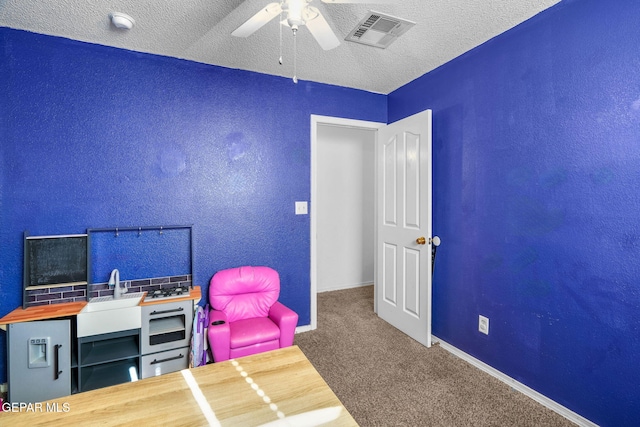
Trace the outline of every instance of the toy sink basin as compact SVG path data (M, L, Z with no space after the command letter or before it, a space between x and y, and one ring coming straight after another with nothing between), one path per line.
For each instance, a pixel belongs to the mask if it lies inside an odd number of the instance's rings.
M97 335L133 329L137 329L141 328L141 308L139 304L144 295L144 291L139 293L125 294L118 299L113 299L113 297L100 297L91 299L87 305L77 314L77 336L81 337Z

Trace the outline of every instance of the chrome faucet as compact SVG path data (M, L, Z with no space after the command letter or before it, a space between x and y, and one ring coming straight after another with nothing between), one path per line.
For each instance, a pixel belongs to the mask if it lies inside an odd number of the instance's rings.
M113 299L120 299L121 295L127 292L126 286L122 288L120 285L120 278L118 269L114 269L111 273L110 278L108 283L109 287L114 286L114 292Z

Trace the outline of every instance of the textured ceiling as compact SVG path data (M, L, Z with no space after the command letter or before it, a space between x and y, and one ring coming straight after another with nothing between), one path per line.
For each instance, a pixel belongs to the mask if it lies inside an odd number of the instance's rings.
M322 50L305 27L300 29L298 37L297 75L299 79L332 84L386 94L516 25L561 0L399 0L392 4L327 4L314 0L310 3L319 9L342 42L340 46L330 51ZM283 65L279 65L279 25L275 19L248 38L232 37L231 32L273 0L134 0L0 0L0 26L59 36L104 45L186 59L204 63L288 77L293 76L293 41L290 29L283 27ZM343 40L369 9L411 20L417 24L385 50L349 42ZM114 11L129 14L137 22L131 31L117 29L110 24L109 13Z

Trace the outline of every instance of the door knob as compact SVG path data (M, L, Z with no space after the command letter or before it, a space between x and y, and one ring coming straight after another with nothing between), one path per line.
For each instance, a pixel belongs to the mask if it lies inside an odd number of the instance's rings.
M435 246L439 246L441 242L441 239L437 236L428 239L428 244L432 244ZM427 241L425 237L420 237L416 239L416 243L420 245L426 245Z

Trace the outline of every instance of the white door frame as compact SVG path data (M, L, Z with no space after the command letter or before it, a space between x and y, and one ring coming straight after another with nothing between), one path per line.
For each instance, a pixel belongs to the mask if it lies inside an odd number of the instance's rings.
M317 260L317 202L318 158L317 152L318 146L318 125L328 125L371 130L376 130L386 125L386 123L374 122L318 115L311 115L311 133L310 137L311 145L311 178L310 221L310 306L310 315L311 325L299 327L295 331L300 332L309 330L313 330L317 328Z

